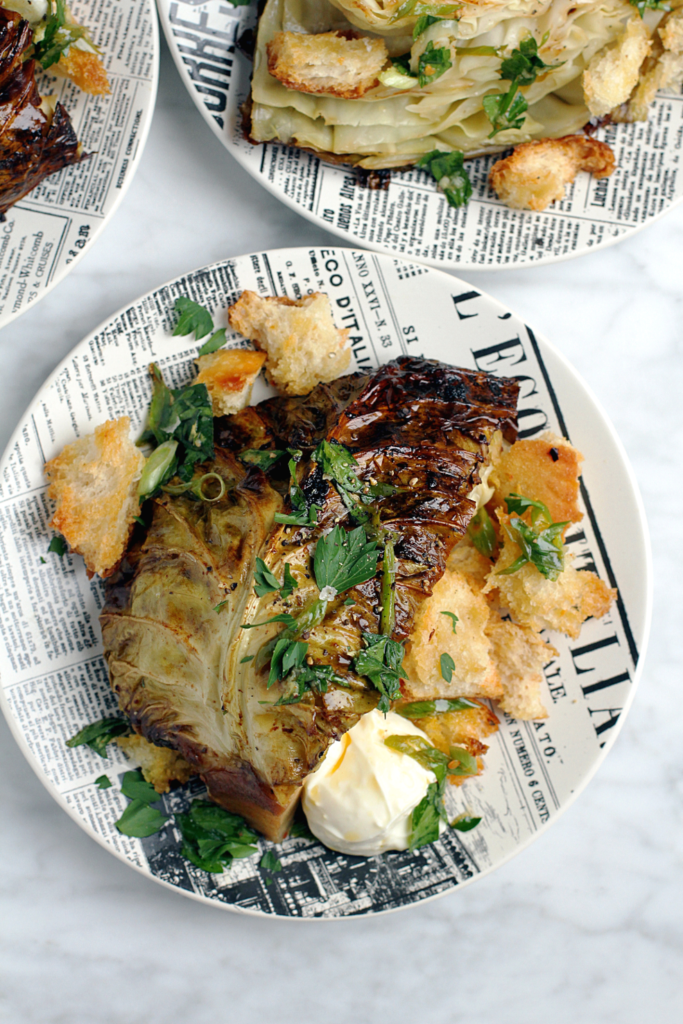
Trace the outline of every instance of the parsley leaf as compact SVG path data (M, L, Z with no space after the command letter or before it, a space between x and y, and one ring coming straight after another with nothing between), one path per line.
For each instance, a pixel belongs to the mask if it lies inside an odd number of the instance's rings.
M459 620L458 616L454 613L447 611L441 611L440 614L449 617L452 621L452 631L455 635L456 632L457 624Z
M261 859L259 864L260 868L275 873L282 871L282 865L280 860L276 856L272 850L268 850L264 854Z
M420 87L426 86L440 77L453 66L450 57L450 49L447 47L435 48L433 42L429 41L426 48L420 55L418 59L418 83Z
M314 526L317 521L317 513L320 507L314 504L307 509L291 514L275 513L274 518L275 522L286 525L305 526Z
M455 668L455 664L452 657L447 653L443 653L440 657L440 670L442 678L447 682L450 683L452 678L453 672Z
M300 816L295 817L289 832L289 838L294 838L305 839L315 841L315 837L311 831L305 818L302 812Z
M552 65L546 64L538 55L538 43L532 35L520 42L519 48L513 49L510 56L502 61L500 72L501 79L511 81L509 90L502 94L485 96L481 102L492 126L492 130L488 137L492 138L500 131L511 129L522 129L529 104L518 89L521 86L528 86L534 83L540 70L552 70L561 66L562 62Z
M123 834L132 837L143 838L154 834L160 830L168 820L168 816L156 809L151 807L148 802L138 799L134 799L128 805L119 820L115 822L116 829Z
M296 671L286 680L287 688L281 697L277 701L272 702L272 706L288 705L300 702L307 692L318 694L326 693L330 683L335 682L339 685L348 686L348 680L336 674L331 665L307 665Z
M390 703L401 697L400 682L401 678L405 678L402 665L404 650L399 642L391 640L388 636L363 632L362 637L365 647L354 660L354 670L360 675L366 677L381 694L378 709L385 714L390 710Z
M453 699L439 699L428 701L413 702L396 708L397 713L409 719L420 718L442 713L464 710L478 706L475 702L465 698L455 698Z
M68 546L63 536L59 535L53 536L47 549L47 553L56 553L61 559L68 550Z
M486 509L483 505L468 524L467 532L475 547L481 554L492 559L496 556L498 545L495 529Z
M80 39L85 38L93 45L93 49L97 49L91 42L88 29L82 26L66 23L66 5L63 0L57 0L53 9L51 1L49 8L50 12L45 21L45 26L42 39L34 44L33 56L38 60L44 70L59 62L63 53L67 51L73 43Z
M96 779L95 782L99 789L103 790L112 787L112 782L106 774L103 774Z
M279 588L281 597L284 600L291 596L294 590L299 586L291 571L289 563L285 563L283 585Z
M491 138L502 131L510 129L521 129L524 123L528 105L527 101L517 89L517 84L514 80L507 93L484 96L482 102L483 107L492 126L492 130L487 137Z
M180 315L173 331L173 336L184 336L194 333L197 340L211 333L214 327L212 316L207 309L190 298L181 296L174 302L174 310Z
M268 568L262 558L256 556L255 579L255 583L254 590L259 599L269 593L279 591L280 585L276 578Z
M474 191L468 174L464 167L464 155L461 151L443 152L436 149L422 156L416 166L426 169L433 176L437 183L437 188L444 193L449 204L456 208L466 204Z
M327 587L333 588L337 593L341 593L372 578L377 570L377 561L380 553L376 541L368 539L362 527L358 527L347 533L337 524L330 532L319 539L316 546L314 557L314 571L317 585L321 591Z
M284 635L279 637L273 649L267 686L269 688L284 677L293 669L300 668L304 663L308 648L308 643L290 638Z
M439 838L440 822L444 820L443 799L444 784L430 783L425 796L414 809L411 815L409 845L410 850L414 850L422 846L430 844Z
M254 655L244 656L240 661L240 664L245 664L253 660L254 659Z
M504 80L516 81L518 86L527 86L534 83L539 72L546 70L552 70L560 67L563 62L551 65L546 64L538 55L538 43L534 37L530 36L520 42L519 48L513 49L510 56L501 62L500 78Z
M473 829L482 821L481 817L473 817L465 813L457 816L450 824L450 826L458 831L465 832Z
M198 357L212 353L223 347L227 341L225 328L220 328L212 334L210 338L200 347L197 353ZM196 337L201 337L201 334Z
M413 30L413 39L415 40L429 28L430 26L443 20L444 19L431 15L421 15L418 19Z
M124 796L132 800L140 800L147 803L152 803L156 801L160 798L153 786L143 778L142 772L139 769L134 771L129 771L124 774L121 790Z
M323 473L345 490L353 492L359 492L362 486L358 476L359 467L352 453L346 448L340 444L323 440L315 450L312 456L313 460L320 465Z
M266 472L271 468L286 454L285 451L277 450L253 449L245 449L238 454L238 458L242 461L248 464L256 466L263 471Z
M70 749L82 745L86 745L103 758L107 758L106 749L107 745L117 736L127 735L131 733L129 722L125 719L117 717L108 717L86 726L65 742Z
M183 838L182 853L189 861L205 871L218 874L229 868L233 859L249 856L257 852L257 836L240 816L228 812L210 801L204 800L194 800L187 814L176 814L176 820Z
M548 509L544 504L517 494L511 494L505 499L509 513L517 512L523 514L526 510L531 509L531 527L523 520L513 515L506 526L509 537L521 547L523 553L509 566L503 570L499 570L499 574L512 574L530 561L546 579L554 581L564 569L564 549L562 532L569 522L554 523Z

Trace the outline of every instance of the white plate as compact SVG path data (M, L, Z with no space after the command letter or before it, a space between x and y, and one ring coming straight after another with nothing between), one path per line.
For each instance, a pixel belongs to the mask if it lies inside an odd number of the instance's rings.
M17 427L0 466L0 663L3 707L20 748L53 796L90 835L139 871L199 899L254 913L301 917L330 917L388 911L444 893L497 867L551 824L588 781L614 740L631 701L647 638L651 599L650 560L646 526L637 489L617 437L590 392L560 355L496 301L447 274L384 256L347 249L290 249L244 256L187 274L129 305L79 344L41 389ZM85 747L67 749L63 742L81 727L116 709L101 654L98 612L102 604L102 584L87 579L81 558L48 554L50 510L43 477L44 461L109 417L130 414L135 432L142 428L150 393L147 364L155 359L173 382L189 380L197 345L172 335L174 298L185 294L213 309L217 324L225 324L225 309L244 288L294 297L316 288L330 294L338 325L350 326L357 368L368 368L407 352L519 378L523 384L519 419L522 436L531 436L548 427L569 437L586 456L583 493L586 516L567 541L583 567L595 564L600 576L619 588L619 603L605 620L587 621L577 642L552 634L560 657L547 668L543 697L551 715L541 723L503 721L486 758L486 773L448 795L453 814L468 808L484 820L470 833L449 832L431 847L369 859L340 856L317 844L291 838L275 848L284 868L269 885L256 857L236 862L231 871L211 877L180 858L178 833L171 826L145 841L121 836L113 825L126 805L116 786L100 792L93 782L104 771L117 781L129 765L112 744L106 762ZM191 784L162 799L167 811L182 809L203 786ZM261 382L254 402L268 393Z
M56 95L67 109L79 140L91 158L66 168L43 180L33 191L7 211L5 222L0 227L0 328L33 305L64 278L87 251L113 215L136 172L148 133L157 89L159 54L159 35L153 0L77 0L69 5L77 18L90 28L95 42L101 47L111 87L108 96L88 96L68 81L43 72L37 77L41 95Z
M541 213L511 210L498 200L487 185L488 171L497 157L478 158L467 163L475 193L466 208L451 209L426 171L392 173L388 191L371 191L360 186L354 171L325 164L310 154L278 144L252 146L242 134L240 106L250 91L251 63L234 47L235 40L255 22L255 7L231 7L222 0L157 0L162 25L172 54L185 85L205 120L228 150L251 175L289 207L352 244L421 261L438 268L490 270L505 266L541 265L569 258L612 244L652 222L683 198L683 176L680 172L683 107L683 95L663 94L655 100L648 123L622 124L600 129L595 137L609 143L616 153L617 169L612 176L598 181L582 173L567 190L567 197Z

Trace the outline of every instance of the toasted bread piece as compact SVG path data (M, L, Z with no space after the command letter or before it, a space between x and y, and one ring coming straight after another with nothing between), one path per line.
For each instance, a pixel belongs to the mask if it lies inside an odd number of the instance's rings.
M517 623L538 632L545 628L559 630L574 639L578 638L582 622L589 617L601 618L608 612L616 595L597 575L589 571L573 569L573 556L565 554L565 568L555 581L545 578L530 561L510 575L500 575L501 571L509 567L521 555L521 548L510 536L506 526L510 517L500 508L497 513L502 528L503 546L488 578L484 593L496 592L502 606L508 608Z
M276 297L262 298L252 291L246 291L228 311L229 325L267 353L266 370L268 378L277 389L289 395L306 395L318 384L335 380L348 368L351 356L348 340L349 330L338 330L334 325L329 299L325 294L315 293L298 300Z
M72 550L83 555L89 573L105 577L111 574L124 553L134 521L140 510L137 488L145 458L129 438L130 420L127 415L96 427L94 432L66 446L59 455L46 464L45 471L49 481L48 496L57 503L50 525L61 532Z
M472 588L477 591L483 588L492 566L491 560L479 552L473 543L469 535L465 534L454 547L448 559L447 569L458 572L465 576Z
M90 50L81 49L73 45L61 55L59 62L51 66L50 72L69 79L83 91L92 95L104 95L110 93L110 86L104 65L98 54Z
M182 784L188 781L190 777L196 773L195 769L176 751L166 747L159 747L154 745L141 735L134 735L117 737L115 741L127 756L139 763L144 778L161 794L169 791L171 782L176 781Z
M495 462L489 479L495 490L493 499L496 507L504 506L505 498L512 493L543 502L548 508L554 522L579 522L583 515L578 506L579 488L579 479L583 457L570 443L550 432L545 432L540 438L519 440Z
M651 50L650 32L639 14L634 13L627 22L624 31L615 44L611 44L594 55L583 74L583 86L585 102L591 114L600 118L627 101L638 82L641 66Z
M524 720L545 718L548 714L541 700L540 689L544 679L543 668L558 653L551 645L547 644L533 631L509 621L503 621L497 612L493 611L486 632L492 643L492 655L504 693L499 702L500 707L515 718Z
M491 710L481 703L476 707L454 712L446 712L415 720L415 724L425 732L434 746L445 753L450 753L450 747L457 746L462 747L477 759L480 775L484 768L482 757L487 751L489 747L482 741L498 730L498 720ZM467 780L468 776L448 776L451 784L460 785Z
M455 696L497 698L504 694L490 655L491 643L485 632L489 617L489 608L486 600L470 583L465 575L448 568L434 588L432 596L423 602L418 613L404 665L408 678L405 688L406 696L413 700ZM445 652L451 656L455 665L452 678L448 683L441 674L440 658ZM444 611L453 612L458 618L454 633L452 619Z
M683 9L679 8L664 15L653 35L651 51L641 67L639 81L627 103L610 113L612 120L630 122L647 120L650 107L660 89L678 89L683 81Z
M571 135L560 138L526 142L516 147L511 155L494 163L489 174L489 183L501 200L512 208L542 211L552 202L562 200L565 195L565 186L573 181L579 171L587 171L597 178L609 176L613 172L615 163L613 151L607 144L584 135Z
M359 98L378 83L378 75L388 60L388 51L382 39L335 31L311 35L286 31L277 33L267 45L268 71L288 88L304 93L332 95L347 99Z
M212 404L214 416L230 415L240 411L249 405L253 385L266 359L265 353L241 349L221 350L201 356L196 360L199 371L195 384L204 383L208 389Z

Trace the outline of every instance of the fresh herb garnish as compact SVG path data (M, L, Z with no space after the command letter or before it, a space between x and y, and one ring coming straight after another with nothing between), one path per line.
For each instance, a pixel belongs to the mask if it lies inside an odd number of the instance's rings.
M106 774L103 774L96 779L95 782L99 789L103 790L104 789L111 788L112 782Z
M453 659L449 653L443 653L440 657L440 670L442 678L447 682L450 683L452 678L453 672L455 668L455 664Z
M492 559L496 556L498 545L495 529L492 521L485 507L483 505L473 517L468 525L467 532L475 547L482 555Z
M143 838L156 833L161 829L169 817L150 805L160 799L153 786L146 782L139 769L135 771L129 771L125 773L121 788L122 794L130 799L131 803L127 806L119 820L115 823L117 828L121 833L132 837Z
M500 73L501 79L510 81L510 87L506 93L485 96L482 101L484 109L493 128L488 137L492 138L501 131L522 128L528 108L528 102L518 90L520 86L528 86L534 83L540 71L551 70L561 66L562 62L552 65L546 64L538 55L538 43L532 35L520 42L519 48L513 49L510 56L502 61Z
M140 770L125 772L121 788L121 792L127 797L132 800L140 800L146 803L153 803L159 799L159 795L151 784L145 780Z
M254 659L254 655L250 655L242 658L239 663L241 664L245 664L253 660Z
M473 817L466 813L462 813L455 818L450 824L451 827L458 831L465 832L472 830L482 821L481 817Z
M425 768L433 772L437 782L429 784L426 795L414 809L411 816L410 850L412 850L435 841L439 836L439 821L447 822L444 800L446 782L449 775L463 776L477 774L478 766L475 758L461 747L451 747L450 756L431 746L424 737L407 735L393 735L385 738L385 744L398 752L414 758Z
M257 835L246 824L243 818L226 811L208 800L194 800L187 814L176 814L176 821L183 837L182 853L189 861L207 872L218 874L229 868L233 859L247 857L257 852Z
M360 675L366 677L381 694L378 709L386 715L390 708L391 702L401 697L400 680L405 677L402 666L404 651L402 644L385 635L362 632L362 637L365 647L354 660L354 670Z
M457 627L457 624L459 620L458 616L456 614L449 611L442 611L439 613L451 619L452 631L455 635Z
M334 590L337 594L359 585L372 578L377 570L377 561L380 553L376 541L369 539L361 526L347 532L337 525L327 534L318 539L314 556L314 571L317 585L321 591L328 589Z
M418 57L418 83L420 87L426 86L440 77L452 67L451 55L449 47L434 48L434 44L430 39L425 50Z
M175 300L174 307L175 312L179 314L178 320L173 331L173 336L184 336L194 333L197 340L212 332L214 325L212 317L208 309L187 297L181 296Z
M56 553L61 558L67 553L68 549L67 541L60 535L53 536L47 549L47 553Z
M243 624L240 628L247 630L255 628L275 622L281 622L286 623L288 627L294 625L297 621L291 613L285 612L280 613L260 622L248 624Z
M553 70L561 66L562 62L550 65L545 63L538 55L538 43L532 35L520 42L519 48L513 49L510 56L502 61L500 72L501 79L515 81L518 86L528 86L535 82L540 71Z
M267 850L261 858L259 865L259 867L272 873L279 873L282 869L282 865L280 860L276 856L272 850Z
M254 465L263 471L266 472L276 464L287 452L280 450L252 449L246 449L237 454L239 459L247 464Z
M63 0L56 0L54 9L50 0L49 8L50 12L45 21L45 26L42 39L34 44L33 55L39 62L44 70L59 62L63 53L67 51L73 43L80 39L87 38L94 51L99 52L90 39L88 29L80 25L66 24L66 5Z
M293 592L299 586L291 571L289 563L285 563L283 585L279 588L282 600L286 600Z
M227 340L225 328L220 328L212 334L208 340L198 349L198 357L213 353L224 346Z
M524 123L526 113L528 109L528 103L521 93L517 91L517 84L514 80L507 93L483 96L482 103L484 110L492 126L492 130L487 137L491 138L502 131L512 129L521 129Z
M281 588L279 582L269 569L261 557L256 557L255 578L255 582L254 591L259 598L264 596L269 593L278 591Z
M312 456L313 461L319 464L324 475L328 477L337 485L348 491L359 492L362 486L358 476L359 465L350 451L340 444L323 440L317 447Z
M302 666L305 660L308 648L308 642L292 639L282 635L278 640L273 650L267 687L268 689L276 682L284 678L290 671L298 669Z
M569 521L554 523L547 507L543 503L529 499L517 494L510 494L505 500L511 517L505 527L511 540L517 543L522 550L522 554L508 567L498 573L505 575L514 573L528 563L532 563L545 578L555 582L564 568L564 550L562 533ZM514 514L523 514L530 509L531 526Z
M421 157L416 166L426 169L433 176L437 183L437 187L445 196L450 206L457 208L466 204L471 196L473 189L467 172L464 167L464 154L460 151L444 152L434 150Z
M430 26L443 20L444 19L431 15L421 15L418 19L413 30L413 39L415 40L429 28Z
M479 706L475 702L465 698L455 698L453 699L440 699L425 701L413 702L396 708L397 713L409 719L416 719L442 713L465 710Z
M645 10L650 10L671 11L671 5L661 0L629 0L629 3L637 9L642 19L643 18Z
M65 742L70 749L82 745L86 745L103 758L107 757L106 746L118 736L128 735L132 732L128 721L118 717L108 717L86 726Z
M291 514L275 513L274 518L275 522L286 525L303 526L314 526L317 521L317 513L319 509L318 505L313 504L308 508Z
M297 838L315 841L315 837L311 831L305 818L302 813L293 820L289 833L289 838Z
M327 692L329 684L333 682L343 686L348 686L348 681L335 673L331 665L302 665L301 669L291 674L285 681L285 691L276 702L260 702L274 706L288 705L300 702L306 693L323 694Z

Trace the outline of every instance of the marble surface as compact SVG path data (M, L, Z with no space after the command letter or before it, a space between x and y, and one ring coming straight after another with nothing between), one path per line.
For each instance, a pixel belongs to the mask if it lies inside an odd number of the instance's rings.
M677 525L683 500L680 466L683 380L683 206L638 236L580 260L537 269L466 275L467 280L510 306L562 350L589 383L616 426L639 480L652 532L656 588L652 639L638 695L614 749L589 787L557 823L520 856L474 885L421 907L378 919L303 924L245 918L193 902L138 875L93 842L58 807L24 761L3 721L0 725L2 817L0 1018L12 1024L150 1024L157 1022L287 1024L428 1020L437 1024L476 1020L506 1024L639 1024L644 1018L668 1023L683 1019L680 967L683 942L683 764L679 689L683 672L679 644L683 563ZM222 149L187 97L164 46L157 111L140 169L112 223L74 272L39 305L0 333L0 438L3 447L22 411L50 371L76 343L121 305L176 274L217 259L257 249L337 242L284 207L249 178Z

